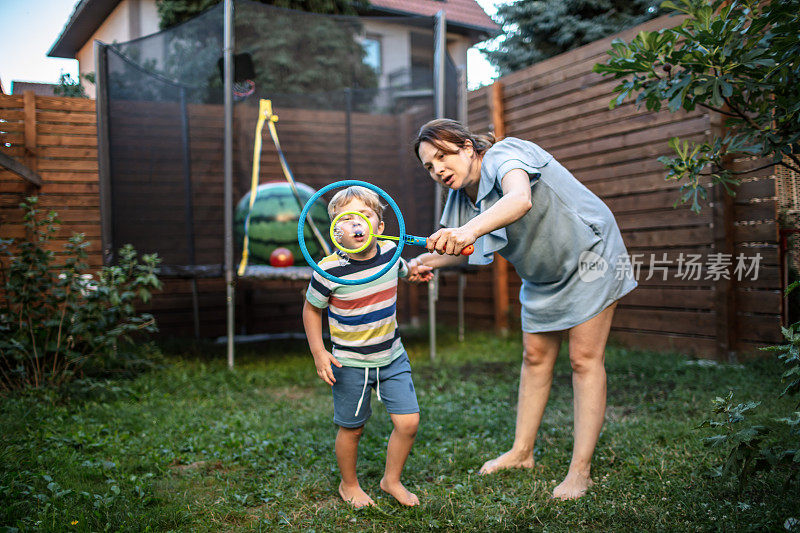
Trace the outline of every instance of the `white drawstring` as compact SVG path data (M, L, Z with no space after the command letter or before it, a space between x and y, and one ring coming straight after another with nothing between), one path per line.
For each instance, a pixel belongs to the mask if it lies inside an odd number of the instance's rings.
M365 371L364 384L362 390L361 396L360 396L354 416L357 416L359 412L364 398L364 394L367 388L368 382L368 378L369 368L365 367L364 369ZM377 395L377 399L382 402L380 394L380 386L379 371L379 367L376 367L376 382L377 384L376 389Z
M365 374L364 383L360 399L359 399L356 410L354 416L357 416L360 410L363 401L364 393L367 387L368 379L368 374L369 368L364 367L364 371L365 369Z

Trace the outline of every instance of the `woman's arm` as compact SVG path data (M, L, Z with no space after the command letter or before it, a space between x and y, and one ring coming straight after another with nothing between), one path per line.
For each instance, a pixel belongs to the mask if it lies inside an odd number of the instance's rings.
M505 174L502 179L501 184L503 195L494 205L459 228L442 228L428 238L428 251L458 256L463 248L475 242L478 238L499 228L504 227L518 220L532 208L532 200L530 178L524 170L514 169Z

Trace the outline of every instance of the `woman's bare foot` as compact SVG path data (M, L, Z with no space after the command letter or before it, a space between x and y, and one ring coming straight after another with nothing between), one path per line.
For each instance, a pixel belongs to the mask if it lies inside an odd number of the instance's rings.
M341 481L338 489L339 493L343 500L357 508L375 505L375 503L370 496L365 493L358 484L351 486L346 485Z
M419 500L417 496L406 489L399 481L395 483L389 483L383 477L380 482L380 488L385 492L391 495L400 503L407 506L415 506L420 504Z
M479 472L482 475L494 473L499 470L513 468L533 468L534 462L532 453L523 456L511 450L498 457L484 463Z
M555 488L552 496L554 499L569 500L577 499L585 495L587 491L594 483L588 475L568 473L564 481Z

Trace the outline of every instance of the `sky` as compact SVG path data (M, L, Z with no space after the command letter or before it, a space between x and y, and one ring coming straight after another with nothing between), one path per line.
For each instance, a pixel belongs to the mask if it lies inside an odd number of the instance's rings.
M0 0L0 81L6 93L10 93L12 80L57 83L62 72L70 74L73 79L77 79L78 69L78 60L48 58L46 54L62 31L78 0ZM474 47L468 53L468 87L473 88L489 83L496 75L496 71ZM492 16L496 10L495 5L502 3L506 0L476 0Z

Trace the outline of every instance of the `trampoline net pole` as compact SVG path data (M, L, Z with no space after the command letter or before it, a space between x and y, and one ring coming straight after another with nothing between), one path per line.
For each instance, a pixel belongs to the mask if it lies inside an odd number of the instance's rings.
M233 171L233 37L233 0L224 0L224 45L223 50L224 66L224 178L225 258L226 301L227 311L227 354L228 366L231 370L234 365L234 321L233 248L233 193L232 189Z
M440 10L435 16L434 47L434 113L436 118L443 118L445 114L445 69L446 47L446 19L444 10ZM439 272L435 270L433 279L428 285L429 339L431 360L436 360L436 302L438 298ZM433 232L438 229L442 208L442 200L441 193L438 187L434 187L434 203Z

